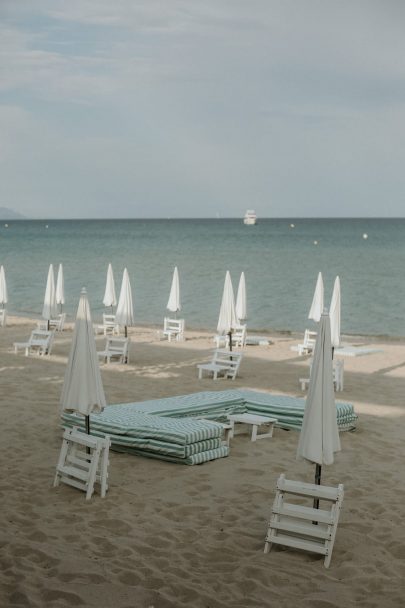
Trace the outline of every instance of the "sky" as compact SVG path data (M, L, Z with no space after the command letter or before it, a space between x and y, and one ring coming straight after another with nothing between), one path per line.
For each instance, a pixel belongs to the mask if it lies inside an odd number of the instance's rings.
M0 0L0 204L33 218L239 217L250 207L261 217L390 217L405 216L405 2L398 0L141 0Z

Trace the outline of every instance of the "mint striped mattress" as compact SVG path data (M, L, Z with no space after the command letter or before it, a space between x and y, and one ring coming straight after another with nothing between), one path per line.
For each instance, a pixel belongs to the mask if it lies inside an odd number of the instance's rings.
M170 455L149 451L133 449L133 448L120 449L120 445L112 448L116 451L124 451L131 454L157 459L180 464L193 465L202 464L209 461L225 457L229 455L229 447L225 446L222 446L215 449L208 450L191 455L184 458L178 458Z
M116 437L119 436L123 442L136 438L151 439L182 445L186 445L214 438L221 438L223 431L222 426L211 421L182 418L171 418L147 414L136 410L132 404L108 405L102 413L90 415L90 428ZM69 426L76 425L84 426L84 417L79 415L66 413L61 417Z
M305 399L259 392L251 390L235 389L223 391L208 391L187 395L156 400L107 406L102 413L90 415L91 434L102 436L107 434L111 437L112 449L164 460L186 464L198 464L228 455L230 449L222 444L223 427L218 422L227 420L227 414L249 412L276 418L278 421L276 425L282 428L300 430L305 408ZM349 430L355 428L357 417L351 404L336 401L337 419L339 430ZM64 413L62 417L64 425L84 427L84 417L79 415ZM195 418L201 416L204 420Z
M193 394L128 404L136 411L167 417L177 417L198 416L222 422L226 421L228 414L250 412L277 418L278 422L276 426L291 429L301 429L306 399L283 395L279 395L244 389L232 389L223 391L206 391ZM341 431L355 428L357 419L352 403L336 402L337 418L338 426Z
M227 420L227 415L234 413L244 413L246 410L244 399L239 390L227 390L223 391L207 391L179 396L147 401L132 403L131 406L134 411L163 416L168 417L187 417L198 416L213 420L222 421Z
M131 403L106 407L102 413L90 415L90 424L91 434L97 436L110 435L112 449L155 458L192 465L227 456L230 448L222 445L223 428L219 423L203 420L197 420L189 418L171 418L152 415L137 411ZM77 426L84 429L85 424L83 416L65 413L62 417L64 426Z
M246 407L246 411L262 415L267 415L278 419L276 426L283 428L300 430L302 423L305 407L306 399L287 396L264 393L250 390L239 390L244 400ZM336 402L337 422L340 431L349 430L353 430L356 426L357 416L354 411L353 405L345 402Z

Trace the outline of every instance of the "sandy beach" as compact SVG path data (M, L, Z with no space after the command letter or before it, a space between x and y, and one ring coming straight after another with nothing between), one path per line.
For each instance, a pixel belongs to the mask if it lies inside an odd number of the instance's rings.
M352 337L349 342L370 345L383 351L367 356L345 359L345 387L336 399L353 403L359 417L357 431L341 433L342 450L332 466L323 468L323 484L345 484L345 498L330 568L325 570L321 556L275 547L268 555L263 554L266 526L280 472L292 479L313 482L313 466L295 459L298 432L276 429L273 438L251 443L247 435L238 435L232 440L230 457L196 466L184 466L114 452L110 453L109 490L105 500L96 495L87 503L83 493L67 486L51 487L61 443L58 405L72 333L71 328L56 337L51 357L28 357L13 354L12 342L26 339L36 322L10 316L8 326L0 330L2 487L0 603L2 607L86 606L104 608L224 608L309 606L316 608L379 606L397 608L404 605L405 581L404 480L405 342ZM308 357L299 357L289 349L299 338L287 334L272 336L271 346L246 346L239 376L235 381L197 380L196 364L209 358L213 345L211 333L187 332L185 343L160 342L155 328L132 329L131 364L102 366L102 376L108 404L130 402L202 391L244 387L303 397L298 379L307 373ZM99 350L105 340L96 338Z

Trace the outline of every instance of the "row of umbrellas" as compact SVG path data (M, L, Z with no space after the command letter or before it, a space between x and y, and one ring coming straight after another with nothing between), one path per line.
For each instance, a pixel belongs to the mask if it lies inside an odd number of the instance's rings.
M59 265L56 287L55 286L54 271L52 263L49 268L47 279L42 316L45 320L49 320L55 317L57 313L57 305L60 304L62 311L62 306L65 302L64 291L63 264ZM128 272L125 267L123 275L120 295L116 312L116 320L118 324L124 326L125 330L125 335L127 335L127 327L134 325L134 316L133 309L132 294ZM103 299L109 303L105 306L112 306L116 305L114 282L111 265L109 265L107 275L106 292ZM108 295L111 299L106 299Z

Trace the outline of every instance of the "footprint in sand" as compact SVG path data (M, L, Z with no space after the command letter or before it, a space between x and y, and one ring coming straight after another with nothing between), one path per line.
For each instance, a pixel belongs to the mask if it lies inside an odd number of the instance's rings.
M42 592L42 596L45 602L49 603L52 602L56 602L60 600L69 605L75 606L82 605L85 603L79 595L72 593L54 589L47 589Z

